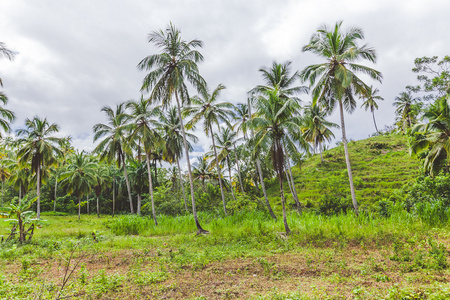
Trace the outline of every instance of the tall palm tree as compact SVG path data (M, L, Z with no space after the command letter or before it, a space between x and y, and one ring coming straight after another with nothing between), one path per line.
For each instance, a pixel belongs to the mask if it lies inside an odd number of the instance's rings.
M356 198L349 155L345 130L344 113L344 109L351 113L356 106L355 95L364 96L369 88L356 74L358 72L368 75L372 78L381 82L382 76L380 72L368 67L354 63L359 60L366 59L373 63L376 61L376 54L374 49L366 45L360 46L356 43L360 40L364 39L364 34L361 28L352 28L347 32L343 32L341 28L342 22L337 22L332 30L325 26L320 27L317 31L311 38L309 44L301 48L305 52L311 52L326 60L321 64L311 65L307 67L301 72L300 76L304 81L309 80L311 86L314 86L312 92L314 103L318 103L331 112L338 103L341 122L342 138L344 146L346 162L353 205L356 214L358 214L358 206Z
M20 160L15 152L12 151L13 155L7 159L8 169L11 171L11 175L8 181L12 182L13 187L18 190L19 194L19 203L22 198L27 192L31 184L32 177L32 173L31 169L27 163Z
M283 220L286 234L291 233L287 222L284 192L283 185L283 179L285 160L285 147L289 153L297 151L295 139L293 137L301 131L301 119L299 115L300 106L298 100L294 98L284 97L280 97L279 91L275 89L271 91L265 91L263 95L259 96L256 103L256 110L255 115L250 122L256 133L254 137L255 147L255 153L260 147L270 152L274 170L276 171L280 187L280 195L282 204L283 216Z
M414 109L418 99L413 97L410 91L405 92L401 92L399 96L396 97L393 104L396 108L396 113L401 124L402 128L404 132L409 128L411 128L416 121L417 111Z
M109 170L108 165L107 165L99 160L98 157L94 157L94 159L93 160L95 164L94 169L94 181L93 186L94 192L96 196L96 203L97 217L101 216L100 215L100 211L99 196L100 198L102 191L106 188L107 184L112 180Z
M373 86L370 86L367 90L367 94L362 97L366 100L365 101L361 106L361 107L365 107L366 112L369 108L371 112L372 113L374 125L377 132L379 132L379 131L376 124L375 117L374 113L375 109L378 109L378 103L375 101L381 101L385 99L378 95L377 95L379 91L376 87L374 90Z
M204 187L205 181L214 177L213 171L212 173L206 155L204 155L202 156L197 157L198 162L196 166L194 167L193 174L195 179L199 179L202 183L204 189Z
M27 128L18 130L17 132L19 136L25 136L18 141L24 145L19 150L17 155L20 159L21 163L31 162L31 169L36 175L37 199L37 218L40 219L40 190L42 177L41 176L42 169L44 165L49 166L56 162L56 156L61 154L61 151L58 147L63 139L52 136L59 131L59 126L55 123L49 124L46 118L42 119L35 117L32 119L26 119L25 124Z
M189 126L193 126L203 118L203 129L206 135L211 137L213 150L215 155L219 184L221 192L223 207L225 215L227 215L225 197L223 189L219 160L218 159L213 130L212 125L216 125L220 129L220 122L224 122L227 126L231 126L228 117L233 115L233 111L230 109L234 106L228 102L218 102L221 92L226 87L221 84L219 84L211 93L205 88L204 92L192 98L193 105L186 108L185 111L186 115L193 115L192 119Z
M134 213L133 204L131 194L131 188L127 174L126 161L126 155L131 152L130 146L126 137L128 127L126 126L130 116L125 113L125 103L117 104L115 111L109 107L103 107L102 110L107 116L107 124L99 123L93 126L94 138L94 142L102 138L103 138L94 150L94 153L99 153L100 159L109 162L115 161L120 169L122 165L126 183L131 213Z
M248 140L246 124L250 117L249 114L249 109L247 104L238 103L235 107L235 109L234 118L236 122L233 126L233 130L235 130L238 132L242 131L245 140Z
M0 43L0 57L5 57L9 60L11 61L13 60L16 53L6 47L5 43L1 42ZM11 113L13 112L7 111L3 111L3 108L0 108L0 116L7 119L12 116L12 120L10 120L11 122L14 118L14 114ZM6 104L8 99L6 95L2 92L0 92L0 101L4 104ZM0 118L0 127L1 125L6 132L6 130L2 118ZM3 87L3 82L1 77L0 80L0 87ZM9 128L9 125L6 121L7 128Z
M81 198L85 195L89 195L89 194L96 183L95 170L96 166L95 162L83 151L77 151L73 156L69 158L65 171L61 175L61 184L68 187L69 194L73 195L77 198L78 202L78 218L80 221L81 205Z
M56 211L57 192L59 177L60 174L65 167L66 161L68 156L74 153L75 150L71 144L71 138L69 135L68 137L62 138L60 146L61 154L59 158L56 161L54 168L53 168L55 180L54 195L54 211Z
M194 187L190 162L188 145L186 139L181 111L181 106L180 97L183 104L189 103L189 95L187 85L189 83L199 91L203 90L206 84L198 71L197 63L203 61L203 56L195 48L202 47L203 43L199 40L194 40L187 42L181 39L181 32L171 24L170 24L166 30L155 31L149 34L148 42L152 43L162 51L158 54L149 55L138 64L138 68L149 72L145 77L140 91L151 91L150 102L161 101L165 108L169 105L173 96L175 96L180 122L189 174L193 215L199 233L208 233L201 226L198 220L195 203Z
M0 126L3 130L5 132L10 132L11 128L10 123L11 123L15 120L15 116L14 112L11 111L0 106ZM6 96L0 92L0 101L3 105L7 105L8 100ZM2 138L2 135L0 131L0 138ZM0 80L0 85L1 83L1 78Z
M166 114L160 114L159 123L158 128L162 130L163 139L165 143L165 155L167 159L171 162L175 161L177 165L179 174L180 186L182 190L185 208L186 211L188 211L186 198L179 160L181 158L183 151L183 138L180 121L176 107L169 107ZM195 135L191 133L185 132L185 136L194 143L198 141L198 139ZM187 141L189 151L193 150L191 143Z
M154 203L153 186L150 165L150 161L149 154L157 143L161 142L161 137L155 129L157 125L156 117L161 113L159 107L150 108L150 102L141 97L140 101L131 101L127 102L127 106L131 111L131 116L133 120L131 124L132 126L131 130L132 130L131 138L135 138L139 140L139 144L143 144L146 159L146 163L148 174L149 193L150 195L152 207L152 214L155 225L157 225L156 212ZM140 197L141 193L138 193L138 214L140 214Z
M340 128L337 124L325 120L327 113L317 105L312 104L305 107L304 112L304 127L303 136L306 141L310 142L313 146L315 153L318 147L322 163L324 162L323 155L322 156L323 148L323 143L326 141L330 142L334 135L330 128Z
M142 203L141 202L141 196L144 192L144 189L147 188L146 184L149 184L148 180L145 180L146 174L144 173L152 171L148 167L147 163L142 162L138 160L129 160L130 168L129 176L132 184L132 189L137 195L137 208L136 213L140 216ZM152 201L152 210L154 217L155 225L157 225L156 219L156 215L153 198Z

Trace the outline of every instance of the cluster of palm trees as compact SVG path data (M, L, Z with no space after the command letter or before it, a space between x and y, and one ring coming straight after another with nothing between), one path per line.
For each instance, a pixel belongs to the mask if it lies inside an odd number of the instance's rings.
M146 57L138 64L138 69L146 71L141 90L143 96L137 101L131 100L112 107L106 106L101 111L107 115L107 123L93 126L94 142L98 143L93 153L74 151L68 140L55 137L58 126L38 117L26 121L26 128L17 132L21 138L16 141L18 165L35 175L38 218L40 214L40 185L45 172L56 174L55 192L59 183L66 187L68 192L78 199L78 212L80 216L81 198L95 192L99 211L98 198L110 183L115 184L115 170L111 179L111 165L123 173L131 213L141 214L142 194L148 192L153 219L157 226L154 190L157 160L178 165L172 170L184 198L184 208L188 208L180 162L184 152L187 166L192 213L199 233L208 233L202 227L197 217L194 181L216 180L220 188L223 211L227 215L226 194L228 188L233 199L248 192L248 178L254 181L257 188L261 187L267 209L272 217L276 218L267 195L263 179L273 171L278 179L285 231L290 232L286 217L284 186L286 180L300 214L302 207L298 197L290 162L298 161L302 153L323 152L323 144L334 137L331 128L341 127L350 186L355 212L358 213L345 131L344 110L351 112L355 109L357 96L366 100L362 105L373 113L378 107L376 101L383 99L376 95L378 91L369 86L356 75L361 72L380 82L382 73L355 62L363 59L375 62L376 52L366 45L360 46L356 43L364 38L361 28L353 28L344 33L340 21L332 28L320 27L302 51L314 53L324 59L324 63L308 66L304 70L291 73L291 63L273 63L271 67L259 69L264 83L249 90L247 102L234 105L219 98L225 86L220 84L211 91L199 71L198 64L204 59L199 50L203 44L200 40L184 41L179 30L171 24L166 29L149 33L148 41L158 48L160 52ZM199 125L211 140L211 151L200 158L193 168L189 154L198 138L190 131ZM26 192L32 185L17 175L11 176L21 192ZM338 106L342 122L339 126L325 119ZM303 107L299 95L312 93L313 102ZM113 187L113 215L115 208L115 188ZM132 194L137 196L137 208L133 204ZM222 173L226 168L228 175L228 183ZM196 91L196 96L190 96L190 88ZM296 83L309 82L308 88Z

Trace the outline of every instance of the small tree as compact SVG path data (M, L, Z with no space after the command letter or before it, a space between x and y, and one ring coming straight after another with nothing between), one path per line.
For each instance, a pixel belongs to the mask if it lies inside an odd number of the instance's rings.
M20 201L18 197L13 198L9 206L0 208L0 216L8 219L4 221L12 222L13 226L11 232L6 241L13 239L17 233L17 228L19 233L19 242L22 243L26 241L28 236L28 242L32 238L35 226L35 222L39 219L32 218L34 212L28 210L31 206L37 199L37 197L28 200L28 195L27 195ZM28 230L24 227L29 224Z

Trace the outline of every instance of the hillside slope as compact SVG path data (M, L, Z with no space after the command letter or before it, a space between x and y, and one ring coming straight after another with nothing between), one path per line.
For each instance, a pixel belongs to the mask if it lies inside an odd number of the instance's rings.
M408 152L406 144L406 138L401 135L393 134L391 135L373 137L363 140L349 142L349 151L352 168L357 200L362 207L371 207L376 201L389 197L394 190L402 187L405 183L412 182L419 173L419 161L415 158L411 158ZM317 206L319 201L323 201L327 197L351 199L343 146L339 146L324 152L324 163L322 163L318 154L308 159L301 165L293 168L293 172L299 200L306 206ZM273 184L269 190L269 196L275 197L279 196L278 186ZM289 195L288 199L289 203L294 204L287 183L284 190Z

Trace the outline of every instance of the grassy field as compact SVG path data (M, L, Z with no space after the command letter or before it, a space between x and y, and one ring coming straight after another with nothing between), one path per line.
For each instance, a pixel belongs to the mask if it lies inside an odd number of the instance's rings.
M377 136L362 140L349 142L349 151L357 199L362 208L372 208L375 202L387 198L397 189L401 188L405 183L412 182L419 175L419 161L415 158L411 158L407 150L406 139L403 135L391 134L384 136ZM319 154L309 158L299 167L293 167L293 173L299 199L305 206L309 202L313 205L317 204L318 199L324 194L335 194L339 193L350 195L343 145L324 152L324 163L321 162ZM273 197L271 203L280 211L279 199L274 199L279 193L278 184L274 183L267 194ZM285 191L293 205L292 198L287 184L285 184Z
M376 218L366 214L356 217L352 214L327 217L307 213L300 216L294 212L287 218L294 233L287 238L283 233L283 225L261 212L242 214L221 218L207 214L200 214L200 221L211 234L196 236L192 216L168 217L160 216L160 225L156 228L150 219L130 216L107 217L82 216L81 222L74 216L47 216L29 244L20 245L3 243L0 247L0 299L233 299L450 299L448 261L450 227L431 228L398 207L389 218ZM7 234L8 223L0 222L0 234Z

